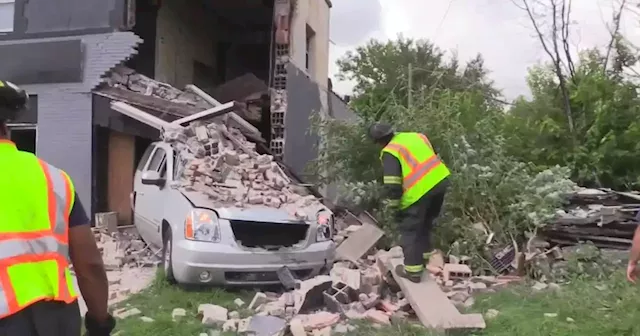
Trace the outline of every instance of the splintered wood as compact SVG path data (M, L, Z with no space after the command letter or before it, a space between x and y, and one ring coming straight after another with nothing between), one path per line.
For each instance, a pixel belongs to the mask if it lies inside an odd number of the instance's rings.
M393 258L388 261L389 269L419 319L423 324L426 327L438 330L463 329L484 329L486 326L484 319L481 314L461 314L442 291L437 283L431 279L426 274L421 283L414 283L400 276L395 272L395 268L399 265L403 265L402 259L397 258Z

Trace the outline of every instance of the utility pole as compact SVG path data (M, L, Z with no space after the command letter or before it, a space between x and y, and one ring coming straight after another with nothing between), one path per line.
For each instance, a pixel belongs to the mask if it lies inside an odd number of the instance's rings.
M411 108L412 106L412 80L412 65L410 62L408 65L408 92L407 96L408 108Z

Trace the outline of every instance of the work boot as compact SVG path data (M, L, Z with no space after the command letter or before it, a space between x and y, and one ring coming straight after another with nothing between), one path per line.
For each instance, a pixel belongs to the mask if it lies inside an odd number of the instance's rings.
M423 271L415 272L409 272L406 270L404 265L397 265L395 271L396 274L403 278L415 283L420 283L422 278Z

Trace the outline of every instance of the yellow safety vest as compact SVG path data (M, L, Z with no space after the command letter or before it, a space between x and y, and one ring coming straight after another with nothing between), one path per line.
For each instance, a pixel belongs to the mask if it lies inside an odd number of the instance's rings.
M405 132L401 132L395 134L391 141L381 150L380 159L384 153L388 153L397 158L401 164L402 172L403 195L400 201L400 208L405 209L417 201L440 182L450 175L450 171L448 169L435 153L429 141L425 135L419 133Z
M34 303L44 300L51 300L72 303L77 299L69 266L70 262L68 238L68 224L69 216L74 200L75 191L72 182L66 173L39 159L33 154L17 150L13 142L6 140L0 140L0 165L2 169L0 175L0 318L14 314Z

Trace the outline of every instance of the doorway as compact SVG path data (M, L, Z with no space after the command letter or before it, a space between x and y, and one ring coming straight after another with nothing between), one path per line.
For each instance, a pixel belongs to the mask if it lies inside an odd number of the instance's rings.
M9 139L14 142L19 150L28 152L36 154L36 145L37 131L35 125L8 125L9 131Z

